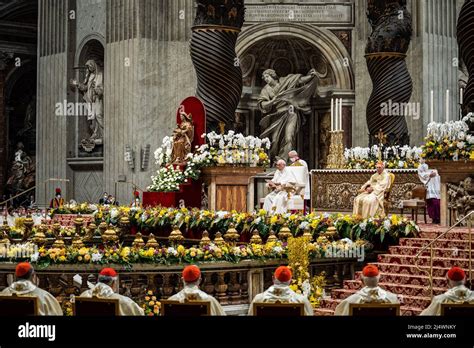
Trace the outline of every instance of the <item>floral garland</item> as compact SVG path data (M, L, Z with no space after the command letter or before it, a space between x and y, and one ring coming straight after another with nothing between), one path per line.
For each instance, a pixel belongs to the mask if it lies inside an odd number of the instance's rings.
M169 165L173 147L173 139L166 136L163 140L162 146L155 151L155 160L159 168L156 175L151 177L152 183L148 188L149 191L168 192L178 191L180 185L192 180L198 179L202 168L219 165L244 165L254 167L261 166L265 167L269 165L269 158L267 153L271 146L270 142L268 138L262 139L251 136L246 136L230 131L226 134L222 135L212 132L201 136L207 140L207 144L197 147L193 153L188 154L185 167L179 166Z
M354 147L356 148L346 149L344 154L346 161L346 169L375 169L377 163L381 158L386 163L386 167L390 169L412 169L418 167L420 158L422 153L422 149L418 147L400 146L382 146L375 145L370 148Z
M43 268L56 264L95 264L99 265L116 264L128 265L139 264L154 264L171 265L192 264L210 262L224 262L237 263L244 260L282 260L288 257L288 243L279 241L271 241L264 244L231 245L227 243L219 244L211 243L207 245L187 247L180 245L138 248L120 245L111 247L99 246L77 248L71 245L65 248L43 247L38 248L34 243L16 244L10 245L3 261L16 262L23 260L29 260ZM308 243L306 250L311 259L317 259L329 257L333 257L334 250L345 251L348 245L346 240L329 242L326 238L322 238L313 243ZM373 245L360 239L356 244L370 250Z
M471 159L474 160L474 135L469 133L469 125L464 121L470 121L471 116L470 116L461 121L442 123L437 123L433 122L428 125L428 131L425 144L422 148L423 152L422 157L429 160L467 160Z

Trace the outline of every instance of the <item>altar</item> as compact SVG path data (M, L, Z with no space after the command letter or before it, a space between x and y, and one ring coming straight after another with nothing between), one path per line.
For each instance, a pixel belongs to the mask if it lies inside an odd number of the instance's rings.
M311 206L313 211L322 212L352 212L354 199L356 197L361 186L369 180L376 170L356 170L336 169L334 170L311 170ZM390 212L398 212L398 206L399 202L407 198L414 187L421 184L416 169L397 169L388 171L395 174L395 181L390 196Z

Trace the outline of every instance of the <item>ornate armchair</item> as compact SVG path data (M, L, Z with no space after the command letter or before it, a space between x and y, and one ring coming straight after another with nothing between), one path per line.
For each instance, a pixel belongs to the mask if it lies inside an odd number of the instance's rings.
M90 298L80 297L75 297L73 305L73 316L119 316L119 299L103 299L95 297Z
M382 303L367 303L359 304L351 303L349 309L349 316L372 316L376 317L383 316L400 316L400 304Z
M291 317L304 316L304 303L282 303L278 302L272 303L265 302L267 303L253 303L253 312L255 316L280 317Z
M390 178L390 184L389 188L385 191L384 196L384 211L386 215L389 211L391 207L390 201L390 197L396 177L394 173L389 172L388 174Z
M458 303L454 304L444 303L442 304L441 305L441 315L444 316L460 317L460 316L464 317L468 316L470 317L474 316L474 303Z
M210 316L210 301L189 301L182 303L178 301L162 300L161 303L161 315L164 316L187 317Z
M25 297L20 297L16 295L10 296L0 296L0 316L10 317L19 316L17 317L30 316L39 316L38 301L37 297L31 297L23 296Z

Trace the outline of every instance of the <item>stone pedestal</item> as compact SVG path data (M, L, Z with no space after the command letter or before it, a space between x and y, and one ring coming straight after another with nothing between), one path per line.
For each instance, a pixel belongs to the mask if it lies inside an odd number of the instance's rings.
M254 193L254 176L263 172L263 168L257 167L243 167L224 166L220 167L214 167L204 168L202 172L202 179L208 188L207 190L210 210L219 211L230 211L235 210L239 212L249 212L253 211Z

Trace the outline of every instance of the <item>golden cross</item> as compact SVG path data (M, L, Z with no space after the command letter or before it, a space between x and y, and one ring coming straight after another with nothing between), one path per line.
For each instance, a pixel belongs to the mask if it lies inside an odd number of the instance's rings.
M380 129L379 133L374 137L379 140L380 144L379 142L380 145L385 145L387 142L387 136L384 134L383 129Z

